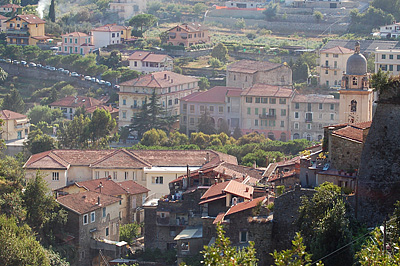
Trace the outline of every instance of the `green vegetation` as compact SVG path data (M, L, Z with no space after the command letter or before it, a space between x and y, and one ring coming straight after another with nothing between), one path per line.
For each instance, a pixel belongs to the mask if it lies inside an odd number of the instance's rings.
M135 222L134 223L126 224L120 226L120 241L124 241L128 243L131 246L134 240L134 239L140 236L140 228L143 226Z

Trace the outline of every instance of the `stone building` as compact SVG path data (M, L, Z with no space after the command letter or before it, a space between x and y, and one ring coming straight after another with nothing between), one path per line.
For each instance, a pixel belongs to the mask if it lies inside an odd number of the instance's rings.
M289 160L285 158L283 161L275 163L275 162L269 164L266 170L263 175L263 178L269 186L270 192L276 192L276 187L284 185L286 190L292 190L296 184L300 182L299 176L300 174L300 155Z
M339 123L339 99L334 99L333 95L320 95L316 94L304 95L297 94L291 102L290 124L291 139L306 139L310 141L321 141L324 133L324 127L330 125Z
M273 63L266 61L241 60L231 64L227 66L226 86L231 87L235 87L245 89L253 86L258 83L262 83L270 85L281 86L292 86L292 71L289 66L282 64Z
M120 84L119 101L120 114L119 115L119 127L127 126L131 124L132 120L139 111L143 104L150 99L154 91L159 97L159 103L169 115L179 115L180 99L192 93L197 92L199 88L198 85L199 80L197 78L178 74L170 71L162 71L160 72L156 72L131 80L124 82Z
M360 45L357 41L354 54L347 59L346 72L342 78L341 88L339 92L340 94L340 106L339 117L340 123L356 123L370 121L372 120L373 113L372 106L373 108L374 95L369 83L370 75L367 71L367 60L360 52Z
M241 128L243 133L247 134L253 132L257 132L263 134L271 140L278 140L285 141L289 139L291 134L290 133L289 118L291 101L295 95L295 91L290 88L281 86L269 85L259 83L252 86L241 93L241 108L242 112L240 129Z
M346 65L348 58L352 55L354 51L350 49L341 46L337 46L332 48L320 50L319 64L317 67L317 71L319 74L319 84L324 86L331 87L340 88L341 82L342 74L346 69Z

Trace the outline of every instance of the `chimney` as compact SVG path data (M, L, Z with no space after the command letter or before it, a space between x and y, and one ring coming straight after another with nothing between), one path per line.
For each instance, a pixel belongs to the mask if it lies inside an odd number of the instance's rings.
M164 74L164 79L167 79L167 74Z
M100 207L101 203L100 200L100 196L98 196L98 200L97 203Z
M75 96L74 103L76 104L78 100L78 98L79 97Z
M246 190L244 191L249 192L249 187L246 186Z
M190 187L190 173L189 166L187 163L187 187Z
M173 83L173 79L171 79L171 83Z
M207 152L206 155L206 162L207 164L210 160L209 156L209 152Z
M167 80L170 80L170 76L169 77L168 75ZM165 75L166 75L166 74L165 73Z

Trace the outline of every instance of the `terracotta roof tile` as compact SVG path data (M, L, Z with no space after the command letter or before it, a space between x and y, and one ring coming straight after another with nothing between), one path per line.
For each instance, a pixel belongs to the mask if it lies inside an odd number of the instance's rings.
M253 194L254 188L252 187L236 181L234 180L229 180L231 181L227 181L220 183L215 184L210 187L204 194L201 198L202 201L198 204L204 204L207 199L207 201L219 199L222 196L226 195L226 193L232 194L246 199L251 199Z
M128 60L141 60L143 59L150 54L150 52L138 51L135 52L129 56Z
M295 91L289 88L280 86L270 85L258 83L256 84L255 84L251 87L245 90L240 94L243 96L248 96L246 95L253 96L274 97L291 97L295 92Z
M191 94L180 99L181 102L192 102L221 103L225 103L225 97L229 89L230 90L234 90L238 91L239 95L243 91L239 88L233 88L221 86L216 86L206 91L198 92Z
M8 20L9 18L10 17L6 17L2 15L0 15L0 20Z
M328 103L339 104L340 99L336 99L331 95L323 95L313 94L305 95L297 94L293 99L292 103L293 102L302 103Z
M221 212L223 213L219 213L215 219L214 218L213 224L222 223L223 219L225 215L225 213Z
M199 23L184 23L180 25L178 25L168 30L169 32L177 27L178 27L189 33L191 32L195 32L207 30L207 28L203 25Z
M112 153L91 164L90 167L95 168L107 168L105 169L114 168L118 168L122 169L131 168L138 168L151 167L151 164L147 162L133 153L129 152L124 149L119 149L117 150L116 150Z
M195 82L199 80L194 77L182 75L169 71L162 71L160 72L156 72L146 75L142 76L138 78L121 83L120 86L137 87L160 88L164 88Z
M120 185L124 190L133 195L138 194L146 193L150 191L150 190L139 184L134 181L130 180L126 181L120 182L117 184Z
M23 167L25 168L34 169L66 169L69 167L69 163L55 154L51 151L46 151L44 152L32 155L30 157Z
M241 90L238 90L238 88L229 88L227 92L227 96L230 97L240 97L242 92L243 91L239 88Z
M372 121L365 121L367 122L362 122L350 125L353 127L361 129L366 129L371 127Z
M233 206L229 209L225 215L226 216L253 208L257 206L258 204L266 199L266 196L264 196L252 200L239 203Z
M91 97L81 96L76 96L78 97L72 96L68 96L63 98L62 98L48 105L51 105L49 106L66 107L76 108L78 107L85 106L85 108L102 105L104 103L100 101Z
M89 37L89 35L85 33L81 32L73 32L71 33L67 33L60 36L62 37Z
M44 24L45 22L44 20L40 19L37 15L29 14L25 14L21 15L17 15L13 17L6 21L6 22L11 20L17 17L22 18L20 19L30 24Z
M349 54L354 53L354 50L339 46L335 46L335 47L327 49L322 50L319 52L323 53L340 54Z
M350 139L361 142L363 142L363 130L350 126L346 126L346 127L333 131L332 135L334 135L347 138Z
M85 108L86 113L92 113L97 109L102 109L107 111L111 113L109 114L118 113L119 111L119 109L117 108L115 108L110 105L100 105L98 106L93 106L86 109Z
M57 201L63 206L79 214L84 214L95 210L101 208L108 206L112 204L120 201L120 198L99 193L91 191L84 192L71 194L64 196L58 198ZM100 197L100 204L97 203Z
M11 120L24 119L28 118L26 117L28 116L18 113L8 110L1 110L0 113L0 119L7 120Z
M86 188L87 190L99 193L113 196L117 196L122 195L127 193L119 184L107 178L99 178L101 179L96 179L85 181L79 182L75 182L78 186ZM100 186L101 183L101 188Z
M91 30L93 31L108 32L119 32L123 30L127 30L130 28L126 26L122 26L114 24L108 24L101 26Z
M6 5L1 5L0 8L21 8L21 6L16 4L4 4Z
M142 60L144 61L142 62L153 62L158 63L164 61L168 56L169 55L161 54L150 54Z
M250 73L255 73L259 71L268 71L285 65L277 63L272 63L268 61L263 61L245 60L241 60L236 62L235 62L227 66L227 70L231 72Z
M269 182L273 182L277 180L284 179L290 177L294 177L296 174L296 170L294 170L290 171L281 173L283 174L277 173L269 177L267 181Z

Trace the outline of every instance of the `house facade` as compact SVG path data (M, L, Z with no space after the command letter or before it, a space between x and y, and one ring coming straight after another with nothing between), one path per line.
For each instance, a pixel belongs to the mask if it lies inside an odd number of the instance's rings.
M147 7L147 0L114 0L110 2L109 10L113 12L117 12L120 19L123 20L127 20L138 14L145 12L145 11Z
M17 10L22 8L22 6L15 4L4 4L6 5L1 5L0 8L0 13L5 13L16 12Z
M173 60L170 56L161 54L154 54L150 52L138 51L132 54L128 59L129 63L129 68L136 71L147 74L152 72L167 71L173 71Z
M0 113L0 119L2 119L4 123L2 127L2 129L1 138L6 141L21 139L24 139L28 137L29 131L30 126L29 119L26 115L20 114L12 111L6 110L1 110Z
M126 40L131 38L131 27L117 25L115 24L106 24L106 25L93 29L92 28L91 34L93 37L93 43L95 47L96 48L105 47L109 45L118 44L123 43L125 39Z
M172 28L167 31L168 37L167 44L176 46L180 46L189 47L193 45L200 44L210 43L210 38L208 29L204 26L198 23L183 23L185 24L178 25Z
M348 59L354 52L353 50L339 46L337 46L332 48L320 50L319 64L317 67L317 71L319 74L319 84L323 86L331 87L340 88L341 82L342 74L346 69L346 64Z
M210 116L214 127L217 129L224 123L228 125L231 131L233 131L235 127L239 126L240 118L240 93L243 91L239 88L232 88L220 86L216 86L206 91L198 92L194 93L182 98L180 101L180 126L185 128L188 136L193 132L198 132L198 121L205 112Z
M339 123L339 99L334 99L333 95L319 95L315 94L309 95L303 95L297 94L293 99L291 103L290 123L291 139L306 139L310 141L321 141L324 135L324 127Z
M400 49L394 49L386 50L376 49L375 52L375 72L376 74L380 68L383 71L388 71L392 76L396 76L400 74Z
M81 96L69 96L62 98L48 105L53 109L60 109L66 118L72 120L77 109L84 106L86 110L87 109L97 106L101 106L105 104L103 102L98 100L91 97Z
M263 134L271 140L278 140L285 141L290 138L290 130L289 117L291 101L295 95L295 91L287 87L262 84L255 84L255 85L245 90L241 94L241 108L242 112L241 125L242 133L247 134L253 132L257 132Z
M226 87L233 87L245 89L250 87L257 83L261 83L270 85L283 86L290 86L292 83L292 70L287 65L281 64L273 63L266 61L241 60L231 64L227 66L226 81Z
M36 45L37 42L42 41L48 39L45 35L45 21L39 18L38 16L30 14L25 15L17 15L9 19L5 22L7 25L7 44L28 45Z
M394 39L400 36L400 23L396 23L395 21L395 23L383 26L380 26L380 30L378 34L381 37L391 39L389 38L394 38Z
M120 198L99 193L90 191L71 194L57 198L57 202L67 211L68 215L67 223L65 227L67 232L73 237L73 243L76 249L77 259L76 265L88 266L91 265L93 259L98 253L93 250L93 242L102 241L119 241L119 228L120 224L119 211L119 204Z
M94 48L93 41L91 36L85 33L79 32L71 32L73 33L69 33L61 35L62 43L61 41L61 45L59 48L59 52L65 54L79 54L84 55L90 53Z
M199 79L193 77L181 75L170 71L163 71L161 72L155 72L120 84L119 101L119 106L120 110L119 117L119 127L127 126L131 124L133 117L139 112L142 105L149 100L154 91L160 97L159 102L167 113L171 115L179 115L179 103L180 99L199 90L198 83Z
M0 15L0 31L2 32L6 32L7 30L7 24L6 22L9 18L2 15Z

